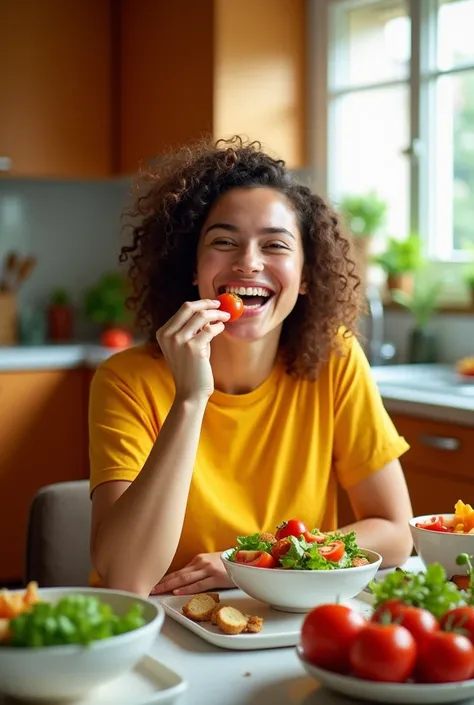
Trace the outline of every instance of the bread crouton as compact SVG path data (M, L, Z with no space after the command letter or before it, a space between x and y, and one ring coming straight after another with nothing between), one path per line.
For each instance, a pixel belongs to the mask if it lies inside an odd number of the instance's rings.
M184 615L193 621L198 622L203 622L210 621L216 606L220 600L218 593L202 593L194 596L181 608Z
M277 541L274 535L269 532L265 532L261 534L260 535L260 540L263 541L274 544Z
M234 607L228 606L218 610L217 611L215 619L217 625L222 632L229 635L234 635L242 633L245 629L248 621L247 616Z
M365 557L359 556L361 557L357 557L353 558L351 565L353 567L358 567L369 564L369 560Z
M250 633L258 633L262 631L263 623L263 618L257 616L247 615L247 624L243 632Z

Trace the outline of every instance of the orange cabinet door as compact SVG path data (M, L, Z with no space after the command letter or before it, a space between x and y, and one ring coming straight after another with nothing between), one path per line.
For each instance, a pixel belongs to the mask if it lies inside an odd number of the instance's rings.
M30 504L38 488L51 483L88 478L86 427L86 406L84 370L64 370L60 371L0 372L0 537L0 584L21 579L23 575L27 522Z
M110 0L21 0L1 0L0 5L1 40L0 45L0 169L12 176L89 178L110 176L112 163L112 62Z

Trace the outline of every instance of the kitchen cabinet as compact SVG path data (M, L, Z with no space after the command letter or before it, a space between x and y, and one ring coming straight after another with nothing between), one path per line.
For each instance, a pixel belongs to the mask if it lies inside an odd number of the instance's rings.
M238 133L261 142L276 155L285 159L291 168L305 167L306 158L305 129L305 0L199 0L175 0L171 3L148 0L123 0L120 20L121 34L120 111L120 172L125 173L135 172L140 162L178 145L208 134L217 139Z
M453 424L397 414L392 414L392 419L398 431L410 445L410 449L400 458L412 503L414 515L445 513L453 512L456 501L460 499L467 503L474 504L474 428ZM343 526L355 519L346 494L340 490L338 501L339 526Z
M0 485L1 510L0 515L0 585L22 579L23 573L28 513L31 502L39 487L56 482L88 478L87 421L87 402L88 388L85 382L85 369L65 370L24 372L0 372Z
M66 2L59 0L1 0L0 5L0 25L2 32L0 47L0 90L2 107L0 111L0 170L10 176L43 178L101 178L110 176L112 164L112 94L114 86L112 78L112 28L109 0L77 0Z

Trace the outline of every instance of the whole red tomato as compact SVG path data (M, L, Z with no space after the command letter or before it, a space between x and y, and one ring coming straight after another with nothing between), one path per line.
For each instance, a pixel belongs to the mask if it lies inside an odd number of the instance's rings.
M457 607L444 614L440 621L440 626L443 631L452 631L461 633L469 638L474 645L474 607L468 606Z
M382 622L389 623L399 619L403 613L408 609L408 605L397 599L389 599L378 606L372 615L371 620L373 622Z
M357 635L350 652L350 663L354 674L358 677L372 681L401 683L407 680L413 673L417 657L417 648L415 640L411 633L404 627L397 624L382 624L371 622Z
M364 617L359 613L342 604L324 604L316 607L308 613L302 625L301 644L307 659L315 665L325 669L341 673L348 673L350 664L349 657L352 644L358 635L365 627L367 623Z
M417 680L427 683L438 683L457 682L470 679L474 676L474 647L466 636L452 632L438 631L427 641L424 648L419 655L417 670Z
M276 532L275 537L278 540L291 536L298 538L308 532L306 525L298 519L291 519L288 521L283 523L278 527Z
M231 293L225 293L217 296L217 300L220 301L220 310L224 311L230 314L229 322L232 322L238 319L242 315L244 311L244 307L243 302L241 298L235 294Z
M236 553L233 560L238 563L242 563L253 567L270 568L275 567L276 563L275 559L268 553L264 551L259 551L241 550Z
M131 334L122 329L109 328L102 333L100 340L102 346L110 348L124 348L130 346L133 341Z
M372 616L371 621L386 624L395 622L406 628L412 635L416 642L418 650L424 647L427 639L435 632L439 629L439 624L433 614L427 610L407 605L396 600L390 600L376 610Z

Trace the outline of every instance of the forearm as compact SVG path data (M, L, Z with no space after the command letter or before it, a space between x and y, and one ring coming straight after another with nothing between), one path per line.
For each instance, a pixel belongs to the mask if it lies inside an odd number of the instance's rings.
M131 590L146 595L168 570L180 539L206 404L206 400L193 402L176 400L170 410L146 463L136 479L112 506L99 525L92 547L93 561L99 573L109 587Z
M361 520L340 529L344 533L351 531L355 531L358 545L363 548L373 550L381 554L383 558L382 565L384 568L397 566L405 562L411 554L413 544L408 524L404 525L385 519L376 517Z

